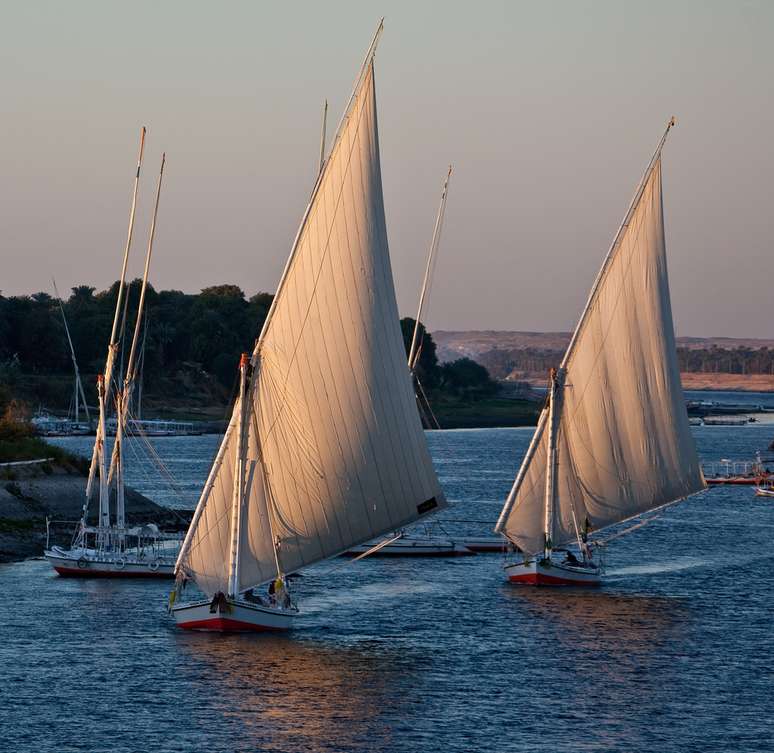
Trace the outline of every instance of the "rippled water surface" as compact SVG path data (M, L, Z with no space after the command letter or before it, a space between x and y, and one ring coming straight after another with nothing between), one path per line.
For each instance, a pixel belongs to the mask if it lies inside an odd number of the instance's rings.
M608 547L606 585L598 591L528 589L504 584L499 554L447 560L366 560L352 565L340 560L313 568L295 583L303 613L290 637L228 636L183 633L174 628L165 612L167 583L72 580L57 577L42 560L0 566L0 587L5 598L0 625L0 749L21 753L49 751L213 751L439 751L771 751L773 694L772 641L774 502L754 497L751 487L712 489ZM531 429L434 432L428 435L438 472L453 506L443 517L494 522L531 434ZM134 468L131 480L150 496L183 506L192 505L217 443L216 437L158 439L153 443L179 481L179 492L172 493L153 476ZM747 458L774 438L774 425L695 428L702 459Z

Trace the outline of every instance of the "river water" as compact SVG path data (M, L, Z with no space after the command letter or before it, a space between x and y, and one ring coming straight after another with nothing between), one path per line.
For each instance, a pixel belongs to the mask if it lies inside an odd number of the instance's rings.
M42 560L0 566L0 588L5 597L0 626L0 749L21 753L85 751L331 752L608 751L771 751L774 733L771 619L774 596L774 505L744 488L715 488L665 512L658 520L609 545L606 584L601 590L539 590L509 586L503 580L500 554L448 560L396 560L371 558L354 564L339 560L307 570L294 586L303 614L288 637L191 634L175 629L165 611L168 583L59 579ZM494 522L533 430L529 429L432 432L428 436L440 479L453 506L442 517ZM206 436L157 439L153 444L179 483L174 491L137 462L129 481L153 498L182 507L192 507L219 438ZM746 459L774 439L774 425L693 428L703 460ZM76 438L59 441L74 449L89 445Z

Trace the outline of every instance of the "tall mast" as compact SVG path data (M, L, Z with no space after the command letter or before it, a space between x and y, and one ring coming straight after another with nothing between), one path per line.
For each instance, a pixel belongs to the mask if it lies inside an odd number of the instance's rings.
M135 327L125 374L123 389L116 412L117 430L109 477L117 470L117 509L116 514L118 527L123 528L125 521L124 483L122 442L125 432L136 369L135 365L136 355L143 315L150 266L152 255L165 161L165 154L163 154L158 180L153 214L149 237Z
M79 420L79 409L78 407L79 397L82 399L87 418L87 422L91 420L88 406L85 397L73 344L61 298L54 278L52 276L52 282L60 311L68 342L75 375L75 388L74 392L75 406L75 418L76 424Z
M117 345L116 338L118 328L127 267L133 233L142 160L143 156L146 128L142 126L137 166L135 175L127 236L124 253L115 311L104 376L103 392L109 393ZM99 454L104 452L105 426L105 415L100 415L86 488L86 505L90 496L98 461ZM106 409L106 399L102 399L100 409L103 414ZM100 506L104 501L100 499Z
M550 393L548 413L548 457L546 466L544 524L544 555L549 558L553 544L553 531L555 500L556 496L555 481L557 461L557 454L556 450L558 419L560 411L561 390L564 376L563 369L551 369L550 380Z
M448 190L452 168L450 164L442 189L442 194L436 219L419 300L418 310L408 358L409 369L413 372L419 355L418 346L418 338L421 318L435 257L439 246Z
M325 160L326 132L327 119L328 103L326 98L324 105L321 130L320 152L319 163L319 169L318 174L322 172L324 166Z
M240 547L244 493L245 463L247 446L246 437L250 406L248 398L248 382L251 369L248 355L243 353L240 361L239 416L237 428L237 444L233 486L229 566L228 581L228 596L234 597L238 594Z
M146 313L144 320L143 331L143 336L140 354L138 373L138 394L136 406L136 415L137 419L142 419L142 395L144 379L144 367L148 322L149 318Z

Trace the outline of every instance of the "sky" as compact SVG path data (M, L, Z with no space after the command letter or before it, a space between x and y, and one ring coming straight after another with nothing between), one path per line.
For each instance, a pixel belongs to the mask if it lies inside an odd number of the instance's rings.
M4 2L0 34L0 289L6 296L49 289L52 274L61 291L80 283L103 289L119 276L140 127L149 127L130 275L139 277L161 151L168 153L151 277L154 286L194 292L211 284L236 283L249 295L276 287L316 174L323 100L329 99L329 134L335 128L378 20L385 16L385 29L376 57L377 100L388 234L401 315L413 315L447 164L454 166L440 252L426 320L431 329L569 330L574 327L600 264L670 115L678 117L663 154L664 198L670 281L676 330L682 336L774 337L774 146L774 2L656 1L432 2L103 2Z

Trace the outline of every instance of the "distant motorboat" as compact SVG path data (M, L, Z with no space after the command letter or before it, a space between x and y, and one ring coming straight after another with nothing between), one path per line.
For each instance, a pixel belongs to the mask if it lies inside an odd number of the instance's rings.
M36 434L47 437L66 436L81 436L90 434L93 430L89 422L76 421L69 418L62 418L54 416L45 412L39 412L32 418L30 422Z
M745 416L725 416L721 417L717 416L705 416L703 420L705 426L746 426L750 421L749 417Z
M192 436L201 435L203 432L195 422L188 422L160 419L148 419L130 418L125 423L125 431L129 434L142 435L150 437L171 436ZM107 421L107 434L115 437L117 430L117 419L113 418Z

